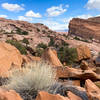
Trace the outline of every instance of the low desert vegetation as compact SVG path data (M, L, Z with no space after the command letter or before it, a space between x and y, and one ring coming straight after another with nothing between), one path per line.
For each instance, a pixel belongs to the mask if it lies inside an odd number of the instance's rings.
M23 30L17 27L16 32L16 34L23 35L28 35L28 32L27 31L23 31Z
M29 43L28 39L25 38L21 41L27 45L29 44Z
M77 53L76 48L70 48L67 46L61 46L63 47L59 48L58 52L58 56L61 62L64 63L68 64L69 65L74 64L77 60Z
M19 50L21 54L25 54L26 55L27 54L27 50L25 46L23 46L20 42L13 40L7 40L6 42L14 46Z
M24 66L23 68L19 69L15 69L11 71L11 74L5 86L4 87L10 90L11 89L12 89L18 92L18 94L19 92L21 96L24 96L22 97L26 99L23 100L27 100L25 96L29 97L30 95L32 98L36 97L36 96L39 90L40 92L41 90L49 92L50 87L56 82L56 78L55 80L56 75L55 71L51 65L46 64L48 63L40 62L32 62L34 63L30 63ZM29 98L27 99L29 100Z
M37 48L41 48L46 49L47 47L47 45L43 43L39 43L37 46Z

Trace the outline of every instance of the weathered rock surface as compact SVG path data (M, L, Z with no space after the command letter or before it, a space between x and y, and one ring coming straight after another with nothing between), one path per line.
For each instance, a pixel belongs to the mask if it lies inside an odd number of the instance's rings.
M93 18L86 19L74 18L72 19L69 24L69 33L71 36L71 34L81 37L85 39L91 39L100 40L100 17L95 17Z
M67 94L70 100L83 100L78 96L77 96L71 92L69 90L68 94Z
M92 81L88 79L87 81L86 79L85 85L85 89L86 87L87 94L89 98L89 100L100 100L100 90Z
M40 61L42 59L39 57L27 55L22 55L23 63L29 63L35 61Z
M0 41L5 41L11 39L9 40L14 40L19 41L22 45L26 45L26 43L21 42L24 40L22 39L27 39L29 43L28 44L29 47L33 49L40 43L43 43L47 45L50 41L50 37L54 38L56 42L60 42L66 38L63 36L64 35L57 32L53 31L46 26L40 23L34 23L36 24L26 22L26 21L10 20L8 19L0 18ZM24 34L27 33L26 35Z
M79 45L78 47L77 45L77 49L76 47L77 51L78 59L79 61L82 60L91 58L91 53L89 48L85 45Z
M17 93L13 90L11 90L7 91L0 88L0 100L23 100L18 93Z
M52 48L47 48L44 52L42 56L42 59L48 62L54 66L62 66L62 65L60 61L57 56L57 52Z
M13 68L20 68L22 64L22 57L19 51L13 46L11 46L11 45L4 42L0 42L0 76L1 76L5 74L10 70Z
M84 70L84 71L80 69L71 68L67 67L68 75L68 77L75 78L83 79L84 80L88 79L95 80L100 80L100 75L98 74L97 74L91 70Z
M70 100L66 97L64 97L60 95L55 95L47 93L48 92L41 91L40 93L39 91L38 97L37 95L36 100Z
M83 70L88 70L89 68L89 66L87 62L83 60L81 63L80 68Z

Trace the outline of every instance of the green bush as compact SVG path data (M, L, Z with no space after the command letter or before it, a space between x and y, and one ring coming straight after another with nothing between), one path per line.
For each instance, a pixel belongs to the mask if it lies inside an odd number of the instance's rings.
M41 48L46 49L47 47L47 45L43 43L39 43L37 46L37 48Z
M95 85L100 88L100 82L95 82Z
M21 54L27 54L27 50L25 46L24 46L20 43L18 41L12 40L8 40L5 42L9 43L14 46L19 50Z
M29 44L29 43L28 39L24 38L22 41L23 43L28 44Z
M16 33L16 34L23 35L28 35L28 32L26 31L21 30L23 29L17 28Z
M9 90L11 90L11 89L16 91L16 92L20 93L21 96L24 97L24 100L33 100L34 96L35 98L39 90L40 91L45 91L49 92L50 87L56 82L55 79L56 74L55 71L52 66L49 65L43 62L35 62L28 64L23 67L23 68L15 70L11 70L11 77L10 75L7 83L7 85L3 86ZM26 99L25 97L26 95ZM30 98L32 99L29 99Z
M36 48L36 51L35 56L41 57L44 51L44 49L40 48Z
M76 35L74 38L76 40L80 40L81 42L80 37L79 39Z
M49 46L54 46L55 45L55 41L53 37L50 37L50 41L48 45Z
M77 58L77 53L76 48L70 48L67 46L62 46L58 51L58 56L61 62L64 63L64 62L69 65L70 65L76 62Z

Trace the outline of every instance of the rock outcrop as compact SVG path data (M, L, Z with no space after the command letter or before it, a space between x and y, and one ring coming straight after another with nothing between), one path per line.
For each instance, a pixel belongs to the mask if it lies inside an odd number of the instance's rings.
M92 40L90 39L100 40L100 17L96 17L87 19L74 18L72 19L69 24L69 34L72 35L70 34L81 37L85 39L88 39Z
M80 45L76 47L77 51L78 59L78 61L91 58L91 53L89 48L85 45Z
M17 93L13 90L11 90L7 91L0 88L0 100L23 100L18 93Z
M42 56L42 59L48 62L54 66L63 66L57 56L57 52L52 48L47 48L44 52Z
M39 93L36 99L37 100L70 100L66 97L64 97L60 95L55 95L47 93L47 92L42 91L40 92Z
M86 79L85 86L89 100L100 100L100 90L92 81L88 79L87 81Z
M4 42L0 42L0 76L7 74L7 72L13 68L20 68L22 64L22 57L19 51L13 46Z
M68 77L73 78L78 78L82 80L90 79L93 80L100 80L100 75L98 74L97 74L91 70L84 70L72 68L67 67Z

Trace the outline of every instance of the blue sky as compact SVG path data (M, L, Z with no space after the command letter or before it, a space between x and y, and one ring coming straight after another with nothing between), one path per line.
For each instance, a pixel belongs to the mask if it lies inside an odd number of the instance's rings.
M9 19L21 20L28 21L32 23L42 23L46 25L51 29L56 30L64 30L68 29L68 24L70 20L74 17L85 18L85 19L89 17L98 16L100 15L100 0L0 0L0 17L3 17Z

